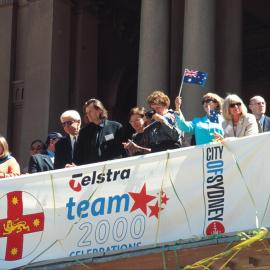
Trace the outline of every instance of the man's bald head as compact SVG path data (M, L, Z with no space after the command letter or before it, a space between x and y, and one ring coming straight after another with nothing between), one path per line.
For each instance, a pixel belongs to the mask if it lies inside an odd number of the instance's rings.
M266 110L266 103L263 97L259 96L255 96L251 98L249 104L249 108L254 116L255 114L256 119L260 119L263 114L265 114Z

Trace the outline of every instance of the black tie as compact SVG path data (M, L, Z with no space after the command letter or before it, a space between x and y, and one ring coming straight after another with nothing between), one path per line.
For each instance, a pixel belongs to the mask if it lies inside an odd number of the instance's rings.
M256 120L257 122L259 133L262 133L263 131L263 129L260 121L258 120Z
M73 141L72 154L72 158L74 155L75 149L77 141L77 137L75 136L73 136Z

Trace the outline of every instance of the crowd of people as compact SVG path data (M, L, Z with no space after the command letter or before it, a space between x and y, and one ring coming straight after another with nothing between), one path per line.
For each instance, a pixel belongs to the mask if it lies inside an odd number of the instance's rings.
M207 93L202 98L202 104L205 115L200 117L196 117L190 121L186 120L181 110L181 106L184 101L179 95L175 100L175 110L170 109L170 99L163 91L155 91L146 98L150 110L140 107L135 107L130 110L129 122L134 131L131 137L126 139L125 132L122 124L108 119L108 112L102 102L97 99L90 99L86 101L83 107L85 126L81 128L82 121L80 114L74 110L68 110L62 113L60 120L65 136L58 132L49 132L45 143L38 139L33 141L30 146L30 156L28 168L21 169L15 158L11 155L6 139L0 135L0 179L19 175L23 173L33 173L76 166L126 157L157 152L171 149L175 149L189 145L185 141L185 134L190 133L194 137L191 144L200 145L217 141L222 142L240 137L248 136L270 131L270 117L266 116L266 103L263 97L255 96L250 99L249 105L250 113L241 98L235 94L227 95L224 99L214 93Z

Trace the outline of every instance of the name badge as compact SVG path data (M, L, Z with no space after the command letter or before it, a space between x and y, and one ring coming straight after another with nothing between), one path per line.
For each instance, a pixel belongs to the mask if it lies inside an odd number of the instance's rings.
M107 134L109 135L105 135L105 139L106 141L113 140L114 139L114 135L112 134Z

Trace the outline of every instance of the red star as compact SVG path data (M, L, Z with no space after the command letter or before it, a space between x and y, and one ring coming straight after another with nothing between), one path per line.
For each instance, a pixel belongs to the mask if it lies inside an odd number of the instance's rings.
M140 209L141 209L144 214L147 215L147 203L151 201L156 198L155 196L147 195L146 192L146 184L144 184L144 185L139 193L131 192L129 192L130 195L134 201L134 203L130 212L132 212L139 208Z
M161 204L165 204L166 205L168 200L170 199L166 196L165 192L164 194L161 198Z
M159 212L159 211L163 210L163 208L159 208L158 202L158 200L154 206L149 206L149 207L151 211L150 215L149 216L149 217L154 216L157 218L158 218Z

